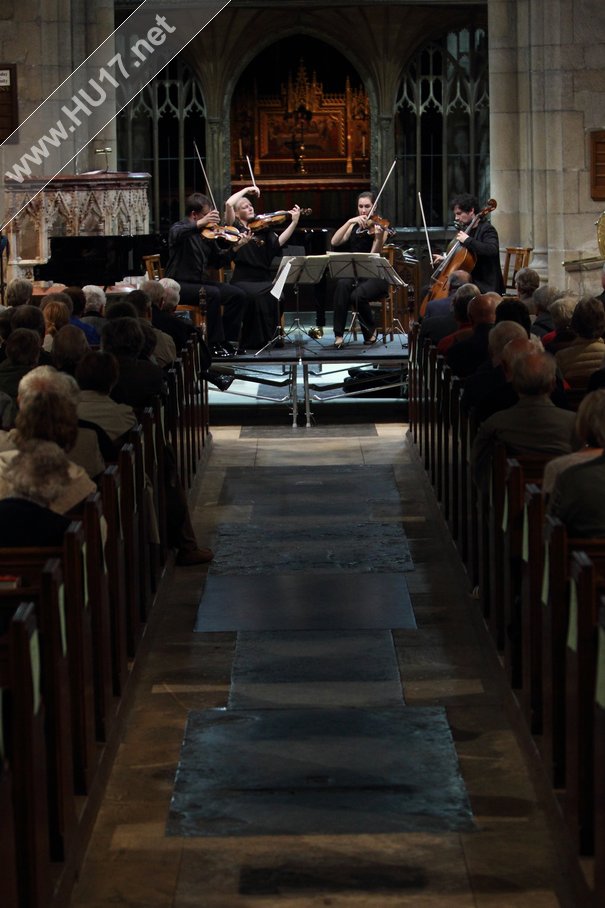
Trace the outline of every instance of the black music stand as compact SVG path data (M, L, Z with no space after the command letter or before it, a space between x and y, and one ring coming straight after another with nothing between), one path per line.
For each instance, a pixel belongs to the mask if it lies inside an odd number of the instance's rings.
M297 353L302 352L302 347L311 340L321 346L320 342L308 336L308 332L300 322L299 285L304 284L314 284L320 281L326 267L325 256L303 256L285 256L281 259L277 275L270 293L276 298L276 303L278 307L283 290L286 285L293 285L295 298L295 315L292 324L287 330L283 330L278 317L278 322L272 339L254 355L257 356L279 344L293 344L297 349ZM309 351L316 354L316 350Z

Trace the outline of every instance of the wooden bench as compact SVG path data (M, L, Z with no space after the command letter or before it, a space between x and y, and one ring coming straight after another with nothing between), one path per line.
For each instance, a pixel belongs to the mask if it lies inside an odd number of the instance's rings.
M77 825L75 804L68 646L63 581L60 560L53 557L45 563L41 572L39 585L26 586L18 585L13 589L0 589L0 622L6 627L22 601L31 601L34 605L36 621L39 632L41 668L40 685L46 713L45 731L46 773L48 784L48 810L50 854L53 861L63 861L73 843Z
M0 548L0 571L20 576L23 584L39 587L44 567L49 558L54 557L61 561L65 591L65 618L69 665L73 755L75 790L78 795L89 792L98 758L95 735L95 689L94 684L92 614L94 607L90 603L90 588L84 581L84 535L82 523L74 520L65 532L63 547Z
M605 745L605 599L601 597L600 602L597 653L597 665L594 702L594 804L595 808L594 825L594 885L595 905L605 904Z
M2 699L2 738L7 749L5 755L11 770L14 801L14 818L19 904L20 908L47 908L51 893L50 856L48 833L47 783L44 735L45 711L41 696L39 680L41 674L39 636L32 602L18 605L5 634L0 637L0 695ZM2 879L3 900L5 895Z

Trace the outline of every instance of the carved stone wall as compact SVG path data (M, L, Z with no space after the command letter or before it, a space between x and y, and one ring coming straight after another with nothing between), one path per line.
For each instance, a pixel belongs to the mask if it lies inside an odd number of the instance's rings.
M6 230L10 246L9 278L22 277L32 278L34 266L47 261L50 251L50 236L82 236L144 234L149 232L149 212L147 192L150 178L149 174L114 173L99 172L79 175L60 175L53 180L28 204L40 187L39 182L34 180L25 181L16 187L12 184L5 188L9 218L14 212L19 211Z

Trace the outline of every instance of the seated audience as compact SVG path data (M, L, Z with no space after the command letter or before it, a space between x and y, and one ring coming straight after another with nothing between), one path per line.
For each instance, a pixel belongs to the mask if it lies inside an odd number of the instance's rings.
M555 458L547 463L545 467L542 485L542 493L546 497L551 494L558 476L569 467L577 464L586 462L602 455L605 442L605 390L596 390L586 395L579 405L576 416L575 431L576 436L581 446L577 451Z
M69 462L64 452L55 443L40 441L24 444L23 450L17 451L4 467L2 477L7 497L0 499L0 547L40 546L62 546L64 533L70 523L70 519L52 510L52 505L61 495L64 487L69 484Z
M425 318L447 315L449 314L453 298L456 292L462 285L467 284L471 281L471 276L469 272L461 270L452 272L449 278L447 287L448 293L446 297L438 298L429 301L426 307Z
M60 301L51 299L43 302L41 306L41 310L44 318L45 328L45 335L42 349L51 354L55 337L58 331L69 324L69 310L68 305Z
M57 333L54 340L51 357L53 364L58 371L74 376L77 365L86 353L90 351L90 347L83 332L78 327L71 324L65 324Z
M5 343L5 359L0 364L0 390L14 400L17 399L18 388L21 378L28 372L37 366L40 352L40 342L39 335L34 331L24 328L13 329Z
M77 431L75 440L69 450L70 459L85 470L92 479L98 478L105 468L105 458L111 459L114 452L113 445L105 433L93 424L87 423L82 420L77 420ZM21 408L21 400L27 394L37 392L50 392L64 397L77 408L80 390L74 378L51 367L44 366L36 368L26 375L19 386L18 404Z
M477 425L493 413L512 405L519 399L510 384L510 378L503 365L502 359L503 353L509 342L515 339L527 340L525 329L517 322L503 321L494 326L489 335L488 344L489 360L477 369L475 373L465 380L461 402L461 408L468 413L472 412ZM500 399L503 388L510 388L512 400L507 399L503 406ZM529 350L529 343L524 347Z
M28 384L27 376L19 390L19 411L16 418L15 429L9 433L13 448L0 452L0 498L10 497L11 490L5 477L6 468L20 450L33 450L35 442L54 442L68 455L74 447L78 433L78 424L75 404L65 396L52 391L36 389L36 376ZM57 513L65 514L81 503L90 493L96 491L96 486L83 468L69 459L68 480L62 484L59 494L50 502L51 509ZM39 367L45 370L50 367Z
M108 311L108 320L103 330L102 339L103 352L112 353L118 361L120 373L118 380L111 393L112 398L119 403L128 404L136 410L151 405L157 395L164 395L164 373L158 365L139 358L145 342L143 331L137 318L112 318L113 306Z
M8 327L4 321L4 329L7 338L11 331L21 328L25 328L36 332L39 338L40 349L39 360L39 364L50 364L50 355L42 349L45 333L45 326L44 317L38 306L24 304L8 310L8 316L10 320ZM0 348L0 363L5 357L5 343Z
M17 307L21 305L27 305L31 304L33 292L33 285L31 281L23 278L14 278L6 285L6 305L9 307Z
M553 356L533 349L515 358L512 365L512 385L520 400L516 404L491 416L482 423L478 430L473 443L471 460L473 474L478 485L483 489L488 488L493 450L495 442L503 442L509 453L542 453L555 455L569 453L577 446L574 433L575 414L554 405L550 397L555 386L556 365Z
M86 305L86 297L82 289L76 286L69 286L65 288L64 293L70 298L72 305L70 313L70 324L80 328L84 333L90 346L98 346L100 343L100 335L94 326L82 320Z
M495 320L495 324L505 321L518 323L525 329L526 335L529 338L531 326L531 318L527 306L519 300L515 299L508 299L504 298L497 306Z
M77 365L75 376L80 388L79 400L77 406L78 417L101 427L113 442L117 441L137 424L137 418L131 406L116 402L109 396L119 377L119 366L115 357L110 353L98 351L88 351Z
M530 315L535 314L535 310L534 295L540 284L540 278L538 272L531 268L527 267L521 269L516 273L514 281L517 292L518 298L525 306Z
M605 351L605 342L602 337L605 330L605 311L601 302L593 297L584 297L578 301L571 319L570 327L576 336L572 343L556 353L557 364L564 378L573 388L586 388L590 377L601 365Z
M568 293L556 299L549 307L549 313L553 322L554 330L543 336L542 340L545 350L553 355L573 342L575 335L569 326L577 303L577 296Z
M430 340L433 344L437 344L443 339L457 331L463 325L468 325L468 302L475 296L480 294L479 288L473 284L464 284L457 290L452 299L450 310L447 314L428 317L423 318L420 325L419 340L422 350L425 340ZM459 300L458 312L462 322L457 319L454 307L454 300Z
M547 335L554 331L554 324L550 308L552 304L558 299L562 298L564 294L556 288L547 285L543 285L536 290L533 297L536 312L536 316L532 324L531 333L543 339Z
M472 299L468 307L468 317L472 327L471 335L455 344L451 347L446 356L446 361L455 375L465 378L474 372L488 357L488 340L489 334L495 322L496 309L501 298L497 293L484 293Z
M173 337L152 325L152 307L150 297L142 290L135 290L128 296L128 301L137 310L137 316L146 326L144 330L152 329L148 334L153 334L155 342L151 350L150 358L163 368L173 363L176 358L176 348ZM154 281L146 283L154 285Z
M471 301L481 293L475 284L469 283L463 285L458 289L454 295L451 306L451 314L456 327L452 332L446 335L442 335L437 344L437 349L440 354L445 355L453 344L457 343L467 337L472 333L472 326L469 320L468 313L468 308Z
M93 326L100 337L105 321L104 313L106 304L106 296L104 291L101 287L94 285L87 285L82 288L85 299L85 305L84 312L80 317L82 322Z

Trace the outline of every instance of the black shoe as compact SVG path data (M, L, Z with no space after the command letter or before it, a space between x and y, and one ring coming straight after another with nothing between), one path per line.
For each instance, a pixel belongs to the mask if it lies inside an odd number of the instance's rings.
M247 351L243 345L238 345L236 352L236 355L240 356L242 355L246 355Z

